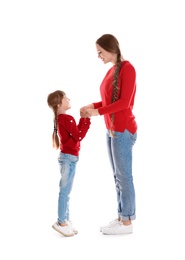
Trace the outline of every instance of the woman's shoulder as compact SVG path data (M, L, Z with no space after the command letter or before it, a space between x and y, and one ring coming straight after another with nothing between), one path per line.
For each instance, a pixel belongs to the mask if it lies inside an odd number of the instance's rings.
M127 67L125 66L130 67L128 66L134 67L132 63L128 60L123 60L121 63L121 67L124 67L122 66Z
M128 60L124 60L123 62L122 60L121 67L121 71L130 70L136 71L135 70L135 69L132 63Z

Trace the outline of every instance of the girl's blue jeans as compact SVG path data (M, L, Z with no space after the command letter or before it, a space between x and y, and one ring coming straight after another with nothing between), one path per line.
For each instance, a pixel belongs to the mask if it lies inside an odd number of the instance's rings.
M135 194L135 190L133 182L132 169L132 154L133 146L137 138L137 132L133 134L126 130L123 132L114 132L115 138L110 135L110 131L107 131L106 137L109 157L113 173L115 184L117 196L117 204L118 218L124 221L129 220L134 220L136 217Z
M70 195L72 188L75 174L76 170L76 165L80 157L69 154L65 154L61 152L60 151L58 158L58 160L60 171L61 176L59 184L59 188L58 207L58 221L59 223L63 223L69 220L70 217L69 214L70 213L69 208Z

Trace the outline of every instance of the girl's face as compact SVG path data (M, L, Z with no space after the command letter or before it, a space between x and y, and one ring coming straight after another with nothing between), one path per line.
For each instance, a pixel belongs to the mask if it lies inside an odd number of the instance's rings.
M65 94L62 100L62 103L58 105L58 114L63 113L64 113L69 109L71 108L70 101L70 100Z
M105 64L109 62L114 63L112 64L116 64L117 56L118 55L108 52L101 47L97 44L96 43L96 48L98 56L98 58L100 58L104 63Z

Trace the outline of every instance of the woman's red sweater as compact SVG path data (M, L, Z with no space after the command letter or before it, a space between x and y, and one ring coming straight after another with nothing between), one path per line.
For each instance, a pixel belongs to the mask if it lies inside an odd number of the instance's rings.
M100 92L102 101L93 103L95 109L98 109L100 115L104 115L105 124L107 129L110 130L111 128L111 114L114 114L114 120L112 128L113 131L122 132L126 129L134 134L137 130L137 126L133 112L134 101L136 90L136 72L132 64L128 61L123 61L121 66L118 83L118 100L113 103L111 102L112 96L112 92L113 88L112 86L113 78L113 74L115 69L115 65L109 69L102 82L100 86Z

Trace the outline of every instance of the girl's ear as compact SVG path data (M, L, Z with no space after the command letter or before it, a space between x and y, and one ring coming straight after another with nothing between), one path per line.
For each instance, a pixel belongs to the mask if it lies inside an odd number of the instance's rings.
M62 103L59 103L57 106L57 108L61 108L62 107Z

